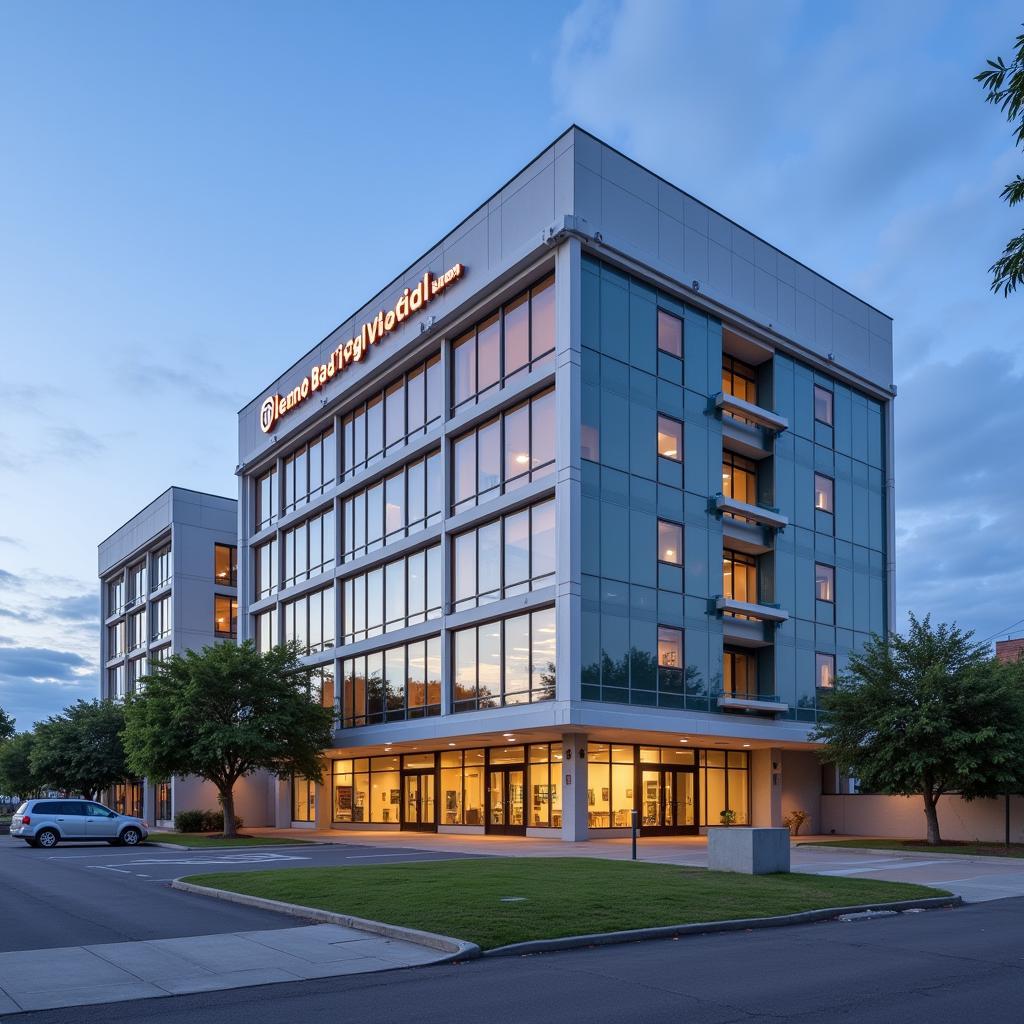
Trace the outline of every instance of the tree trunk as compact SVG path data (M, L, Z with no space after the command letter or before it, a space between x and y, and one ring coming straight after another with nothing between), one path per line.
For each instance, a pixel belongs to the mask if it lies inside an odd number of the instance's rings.
M941 839L936 807L938 798L929 791L925 791L923 795L927 825L927 841L929 845L940 845Z
M233 784L220 789L220 800L222 807L224 820L223 837L231 839L237 837L235 822L235 811L233 795Z

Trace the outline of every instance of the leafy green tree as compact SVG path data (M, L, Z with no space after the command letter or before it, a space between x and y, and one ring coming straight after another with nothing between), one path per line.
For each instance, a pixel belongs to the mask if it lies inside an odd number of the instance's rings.
M16 732L15 720L0 707L0 742L13 738Z
M1004 665L989 656L985 647L972 643L973 634L943 623L933 628L929 616L920 621L912 614L907 635L893 634L887 639L874 635L861 652L850 656L848 671L837 678L835 690L822 698L826 713L817 726L815 738L825 742L821 759L836 763L843 772L859 778L865 790L923 798L928 843L941 843L936 804L944 794L958 792L966 801L1020 790L1024 777L1024 664Z
M1009 65L1000 57L987 61L988 67L974 77L986 91L986 101L998 106L1012 126L1015 146L1024 146L1024 33L1016 36L1014 53ZM1007 296L1024 282L1024 231L1007 243L1001 256L989 269L993 275L992 290ZM1024 177L1019 174L1003 187L1001 195L1011 207L1024 200Z
M125 779L127 772L124 750L120 735L124 727L124 708L120 703L108 700L79 701L60 714L36 724L31 759L33 772L49 787L95 799L105 789Z
M6 796L15 796L25 799L36 795L42 790L43 784L31 768L31 756L34 738L31 732L22 732L0 743L0 792Z
M282 645L260 654L249 640L242 644L220 644L172 657L155 666L142 691L127 700L124 739L129 766L136 774L159 778L194 774L216 785L224 812L224 836L235 837L234 786L239 779L259 770L319 779L322 753L332 742L332 712L311 700L312 671L300 663L297 645Z

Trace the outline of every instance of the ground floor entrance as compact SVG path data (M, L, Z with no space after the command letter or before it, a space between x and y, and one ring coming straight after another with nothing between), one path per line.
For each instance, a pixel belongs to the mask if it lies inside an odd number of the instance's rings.
M697 834L699 828L697 772L695 768L662 767L640 769L640 789L642 796L642 805L639 824L643 835L687 834Z
M433 769L417 769L403 772L402 779L401 828L408 831L437 831L436 800L436 775Z
M591 741L583 743L550 741L403 753L389 752L363 757L336 758L331 765L331 824L373 825L422 832L463 828L498 835L542 834L537 830L560 830L564 819L563 798L573 778L585 805L588 831L629 830L635 812L642 836L697 835L700 829L727 823L746 824L751 821L750 753L745 749L720 749ZM577 802L574 812L577 823L582 809Z
M525 785L526 771L525 766L490 768L488 774L486 819L486 832L492 834L511 834L526 835L525 801Z

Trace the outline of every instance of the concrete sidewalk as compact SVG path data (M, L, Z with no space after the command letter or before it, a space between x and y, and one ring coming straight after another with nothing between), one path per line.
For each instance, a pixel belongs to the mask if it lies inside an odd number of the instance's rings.
M254 985L358 974L423 965L446 959L449 954L409 942L334 925L324 924L281 929L0 953L0 1015L25 1011L246 987Z

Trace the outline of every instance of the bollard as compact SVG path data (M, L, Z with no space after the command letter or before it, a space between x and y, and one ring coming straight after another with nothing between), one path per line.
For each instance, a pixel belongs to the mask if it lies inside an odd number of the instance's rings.
M632 860L637 861L637 841L638 819L638 811L634 808L631 812L632 853Z

